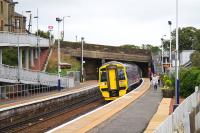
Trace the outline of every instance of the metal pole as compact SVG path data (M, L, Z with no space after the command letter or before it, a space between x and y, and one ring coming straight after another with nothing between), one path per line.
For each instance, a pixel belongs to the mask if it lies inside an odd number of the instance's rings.
M37 9L37 43L38 57L38 66L39 64L38 73L38 82L40 82L40 54L39 41L39 35L38 30L39 30L38 26L39 20L38 21L39 17L38 8Z
M71 17L69 16L64 16L63 19L63 32L62 37L62 41L64 41L64 24L65 26L64 21L65 17Z
M179 44L178 31L178 0L176 0L176 89L175 90L176 102L174 106L174 110L179 104L179 51L177 50L179 50L178 46L179 48L178 42Z
M162 73L164 73L163 64L163 50L164 52L163 45L163 38L161 38L161 44L162 48L161 51L162 49L161 60L161 67Z
M64 18L66 17L63 17L63 32L62 37L62 41L64 41Z
M59 18L56 18L56 21L58 21L58 52L57 50L58 54L58 89L60 92L61 88L60 75L61 70L60 67L60 31L59 27L60 29L59 25L60 27L60 22L63 20Z
M83 71L84 68L83 67L83 47L84 41L84 37L82 37L81 40L81 82L85 81L84 80Z
M170 29L170 60L169 58L170 66L170 73L171 71L172 62L171 51L171 40L172 42L171 33L171 28L172 22L170 21L168 21Z
M18 78L18 82L20 82L20 69L19 71L20 67L20 56L19 52L20 54L19 43L19 32L18 34L17 40L18 54L18 76L17 76Z

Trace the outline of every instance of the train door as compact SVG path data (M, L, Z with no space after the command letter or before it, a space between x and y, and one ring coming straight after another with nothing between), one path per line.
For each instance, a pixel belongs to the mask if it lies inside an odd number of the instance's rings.
M116 74L116 69L112 68L110 69L109 70L109 74L110 88L112 90L116 90L117 88Z

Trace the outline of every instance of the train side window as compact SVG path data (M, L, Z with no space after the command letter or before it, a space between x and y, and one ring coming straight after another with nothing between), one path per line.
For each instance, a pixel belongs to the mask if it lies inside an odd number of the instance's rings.
M125 75L123 69L118 69L118 79L121 80L125 80Z
M101 74L101 82L107 82L107 73L103 71Z

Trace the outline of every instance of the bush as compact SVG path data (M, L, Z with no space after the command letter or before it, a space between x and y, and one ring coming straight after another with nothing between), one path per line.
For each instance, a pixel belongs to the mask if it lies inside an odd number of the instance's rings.
M194 92L195 86L198 86L200 83L200 69L196 68L192 68L185 70L181 71L180 76L180 95L184 97L188 97L190 95Z

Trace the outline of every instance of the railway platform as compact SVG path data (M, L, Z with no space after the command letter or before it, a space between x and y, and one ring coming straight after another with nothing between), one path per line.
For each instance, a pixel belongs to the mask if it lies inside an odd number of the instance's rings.
M95 80L91 80L93 81L87 81L83 83L80 83L80 85L72 88L63 89L60 91L55 91L47 93L42 94L42 93L40 94L28 97L29 96L22 98L18 99L9 101L10 100L5 100L0 102L0 111L7 109L13 108L26 105L41 101L48 100L46 99L51 99L57 97L58 97L69 94L78 92L83 90L87 90L89 88L93 87L98 86L98 82Z
M49 131L47 132L50 133L58 133L62 132L69 133L81 133L85 132L92 133L126 133L143 132L146 128L147 127L150 120L157 110L158 106L162 99L162 95L160 90L155 91L150 87L150 83L149 79L144 79L143 84L138 87L138 88L134 90L122 97L110 103L76 119L75 119L56 128Z

